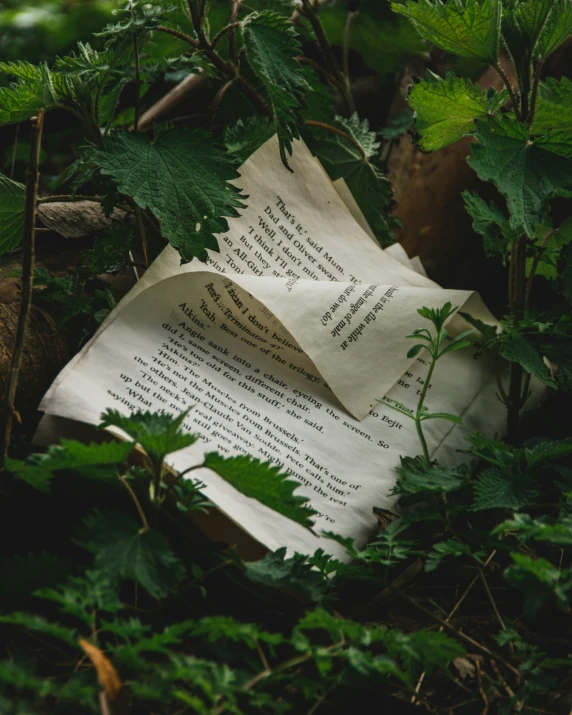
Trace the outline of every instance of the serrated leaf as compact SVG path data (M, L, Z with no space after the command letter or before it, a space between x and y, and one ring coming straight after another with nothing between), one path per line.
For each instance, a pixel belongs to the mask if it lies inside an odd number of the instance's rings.
M51 479L56 472L64 470L72 471L88 478L112 478L116 477L119 465L125 462L133 447L132 443L110 441L99 444L95 443L85 444L79 441L62 439L61 444L51 446L46 453L39 453L30 456L26 462L11 460L6 461L8 468L29 484L37 488L41 491L46 491Z
M0 125L18 123L29 119L37 113L39 109L50 110L57 106L59 101L51 73L46 64L42 64L35 68L35 72L30 68L34 67L26 63L20 63L16 65L9 63L0 65L0 72L6 72L18 77L19 81L8 87L0 87Z
M14 612L6 615L0 614L0 623L18 626L22 628L55 638L74 648L77 646L77 638L76 631L49 621L39 615L20 612Z
M177 588L185 574L185 568L172 552L163 536L153 529L142 529L139 523L124 513L108 510L101 511L97 510L84 519L86 530L86 547L95 554L95 566L113 582L118 584L125 579L133 579L138 583L154 598L162 598Z
M552 11L548 17L536 46L535 54L539 59L544 59L565 42L572 32L572 4L571 0L555 0Z
M409 0L406 4L391 3L394 11L409 18L424 39L446 51L459 56L482 61L493 65L498 61L501 17L501 0L468 0L444 3L440 0Z
M481 179L492 182L506 198L510 214L510 226L516 230L523 229L529 237L534 237L537 224L541 222L548 199L563 195L572 187L572 163L562 156L557 156L547 140L531 141L525 126L506 115L499 119L491 120L477 120L476 136L479 143L472 145L472 151L468 161Z
M546 542L563 547L572 547L572 516L569 515L551 524L547 517L542 517L538 519L533 519L527 514L523 514L515 513L513 518L500 524L493 530L493 534L497 534L516 533L520 539L525 542L531 541Z
M244 563L246 577L255 583L272 588L279 589L286 587L304 595L319 603L325 600L331 589L332 583L327 579L309 563L304 555L296 554L292 557L286 559L286 547L267 554L262 560Z
M244 120L240 120L233 125L227 128L225 134L225 144L227 151L235 157L240 164L244 163L258 148L274 135L274 128L267 117L253 116Z
M499 344L499 350L501 355L509 361L518 363L529 373L551 387L555 387L556 385L548 367L544 362L543 355L533 343L523 335L517 332L504 334Z
M572 455L572 440L568 439L559 441L551 440L542 440L533 445L524 444L524 456L529 467L541 466L554 460L560 459Z
M462 464L456 467L440 467L436 465L430 465L422 458L401 457L401 465L397 470L399 477L396 489L397 493L417 494L425 492L442 492L449 493L457 490L467 483L470 476L470 470L467 464Z
M301 65L296 58L302 54L302 46L298 40L294 27L287 17L271 11L250 13L243 21L241 26L243 42L247 60L250 67L264 87L264 93L272 111L272 121L279 140L282 160L287 164L287 155L292 154L292 140L299 137L299 128L304 95L308 88Z
M483 337L486 343L496 338L499 326L489 325L467 313L459 311L459 315L476 329Z
M516 0L515 2L505 3L502 20L502 30L503 38L511 55L516 67L524 67L531 64L532 57L536 56L536 49L539 38L545 26L555 0Z
M475 499L473 507L475 511L501 508L518 510L531 504L540 494L539 485L526 473L509 472L497 467L492 467L484 470L480 473L474 486Z
M473 220L473 229L482 235L484 248L486 255L490 257L503 254L510 240L503 232L503 227L508 226L509 219L499 207L492 201L488 204L478 195L466 191L462 194L467 211Z
M513 553L511 555L514 562L505 572L505 577L510 585L521 590L525 598L525 608L527 615L532 616L547 602L554 601L561 607L567 607L572 587L572 572L568 569L558 569L545 559L541 558L533 558L525 554Z
M392 232L399 224L389 213L392 203L391 187L387 179L375 163L375 156L379 147L375 132L370 132L367 120L360 121L359 116L355 114L348 119L337 116L334 126L351 136L358 146L342 136L323 128L311 127L311 132L307 133L309 145L324 167L332 181L343 178L373 231L381 246L387 246L394 242Z
M239 216L237 209L244 208L239 190L228 182L239 177L234 162L215 141L211 135L203 131L176 128L160 133L153 141L142 133L123 131L106 138L104 148L94 151L93 159L104 175L110 175L117 183L121 192L131 196L141 208L149 208L160 222L163 234L187 261L196 256L202 260L207 257L206 249L218 250L218 244L214 234L228 231L227 217Z
M25 188L22 184L13 181L0 173L0 256L17 248L22 241L24 224Z
M428 71L425 79L413 85L408 98L409 103L416 113L416 128L421 135L420 146L424 151L435 151L459 140L474 128L474 119L492 114L506 102L507 96L506 91L498 93L491 104L491 98L477 85L464 78L457 77L449 71L444 79Z
M149 456L155 465L159 465L167 455L192 445L198 438L194 435L184 431L181 428L188 414L188 410L175 417L170 414L145 411L137 411L128 416L122 415L118 410L108 409L101 416L102 421L98 429L102 429L112 426L117 427L125 432L139 444Z
M94 570L88 570L83 577L70 577L62 587L57 588L41 588L34 591L34 596L51 601L58 604L58 610L62 612L73 616L81 621L91 629L95 627L98 613L115 614L122 608L117 596L117 589L108 576Z
M214 643L224 638L236 642L241 642L254 650L257 646L257 642L263 642L272 648L285 640L281 634L264 631L259 625L252 623L243 623L230 616L218 615L203 618L191 627L194 636L206 636L209 642Z
M443 561L449 557L457 558L469 556L472 556L471 548L466 544L453 539L450 539L433 545L432 549L428 553L425 565L425 571L430 572L435 570L441 565Z
M307 528L312 528L311 516L316 513L308 504L309 500L306 496L298 496L293 493L300 486L299 482L291 478L288 472L283 472L282 467L244 455L233 457L224 457L215 452L206 455L204 465L214 471L238 490L250 498L256 499L266 506Z
M538 91L536 110L531 130L534 133L541 133L549 131L555 131L572 132L572 81L564 77L559 81L553 78L547 78L546 81L540 83Z

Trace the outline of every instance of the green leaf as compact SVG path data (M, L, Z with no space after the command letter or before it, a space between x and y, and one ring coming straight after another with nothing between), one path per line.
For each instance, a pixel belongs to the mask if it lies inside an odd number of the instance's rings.
M269 119L265 117L253 116L244 120L240 120L233 125L227 128L225 134L225 144L228 152L234 156L240 164L244 163L258 148L274 135L274 128Z
M87 540L86 547L95 554L95 566L115 583L119 584L124 579L133 579L138 583L154 598L162 598L178 587L185 574L185 569L179 560L173 554L163 536L153 529L142 529L139 523L124 513L108 510L101 511L95 510L84 520Z
M536 47L535 55L540 59L544 59L564 43L572 32L572 4L571 0L555 0L552 11L548 17Z
M544 466L554 460L557 460L572 455L572 440L568 439L559 441L549 440L540 440L537 444L531 445L527 443L524 446L524 454L528 467Z
M0 173L0 256L17 248L22 241L24 224L25 188L22 184L17 183ZM1 101L1 87L0 89L0 103Z
M125 432L137 442L145 451L156 465L160 464L167 455L187 447L195 443L198 438L194 435L180 429L189 413L189 409L176 417L168 414L145 411L132 412L130 416L125 416L116 410L108 409L101 416L102 421L98 428L102 429L112 426L117 427Z
M291 557L286 559L286 548L284 547L274 552L268 553L262 560L244 563L246 577L255 583L276 589L289 588L308 597L313 601L318 603L324 601L330 592L332 585L331 581L326 578L307 561L307 557L298 553Z
M548 78L539 85L535 115L531 129L532 133L540 133L552 131L572 132L572 81L565 77L559 81L553 78Z
M39 109L51 110L59 104L59 98L53 80L52 74L45 63L35 67L27 63L20 62L16 64L10 63L0 63L0 73L8 73L20 80L9 87L0 87L0 125L18 123L29 119L37 113Z
M121 131L107 138L102 149L95 150L93 161L100 167L103 174L112 176L117 183L121 192L131 196L141 208L149 208L161 223L162 232L172 245L179 250L184 260L190 260L197 255L203 261L206 257L206 249L218 250L218 244L214 234L228 231L226 217L238 217L238 208L244 208L239 190L228 182L239 176L231 159L215 141L212 135L199 130L176 128L161 133L152 141L143 133Z
M549 386L554 388L556 385L549 369L543 359L543 354L534 344L521 333L504 333L499 343L500 354L506 359L512 362L517 362L528 372Z
M550 146L548 141L530 141L525 126L506 115L500 119L490 120L477 120L477 134L478 144L473 144L469 163L481 179L492 182L507 199L510 216L510 226L516 230L523 229L529 237L534 237L537 224L541 222L544 210L549 199L566 194L566 191L572 188L572 163L563 157L552 153L559 147Z
M503 255L512 237L507 237L503 231L503 227L508 227L509 219L499 207L492 200L488 205L479 195L464 191L462 195L464 200L467 211L473 219L473 229L483 236L483 244L486 255L490 257L497 255Z
M392 7L394 11L409 18L424 39L450 53L463 57L478 60L494 65L498 61L501 17L501 0L468 0L444 3L440 0L409 0L405 5L392 2Z
M436 670L447 672L448 667L452 660L465 654L465 648L445 634L436 631L420 630L408 634L397 630L390 630L384 641L390 656L403 663L404 667L409 675L409 682L414 683L420 672L425 671L429 674Z
M540 490L536 482L526 473L515 473L496 467L490 467L480 473L474 486L475 499L473 509L475 511L501 508L517 510L529 505L539 496Z
M401 457L401 466L397 468L399 479L394 493L417 494L427 492L443 492L448 493L458 490L468 482L470 475L470 470L467 464L462 464L456 467L440 467L436 465L428 465L426 461L420 457L413 458L409 457Z
M359 116L355 114L348 119L337 116L334 125L353 138L355 144L343 137L326 129L315 127L305 134L311 150L319 159L332 181L343 178L382 247L395 242L391 230L399 225L389 213L392 203L391 187L387 179L375 163L374 157L377 153L379 146L375 133L370 131L367 120L360 121Z
M459 315L476 329L483 337L486 343L492 341L496 338L498 330L498 326L489 325L465 312L460 311Z
M36 590L33 595L56 603L59 611L77 618L91 630L95 627L98 614L116 614L122 607L117 596L117 589L111 582L109 577L101 572L90 570L82 577L69 577L64 586L57 588L41 588Z
M125 462L133 447L132 443L110 441L99 444L95 443L85 444L79 441L62 439L61 444L51 446L46 453L39 453L30 456L26 462L8 459L5 465L23 480L40 491L47 492L52 478L56 472L64 470L72 471L88 478L116 478L119 465Z
M497 94L492 105L487 93L467 79L457 77L449 71L444 79L428 70L426 78L413 85L408 98L410 104L416 113L416 128L421 135L420 146L424 151L435 151L459 140L474 128L474 120L479 117L483 117L493 113L506 102L507 95L506 90Z
M55 638L74 648L77 647L77 635L75 631L55 623L51 623L39 615L20 612L14 612L6 615L0 615L0 623L17 626Z
M215 451L206 455L204 465L214 471L238 490L250 498L256 499L266 506L307 528L311 528L313 524L311 518L316 512L308 505L309 499L304 496L298 496L293 493L301 485L286 472L282 472L282 467L245 455L224 458Z
M308 88L300 63L295 58L304 53L294 28L287 17L271 11L250 13L241 23L242 37L247 60L252 70L262 84L265 96L271 108L274 130L278 135L282 160L287 163L287 154L292 154L292 140L299 137L300 112L303 105L303 97Z
M544 605L551 601L555 601L559 606L564 607L568 606L570 592L572 588L572 574L569 569L558 569L545 559L541 558L533 558L525 554L513 553L511 555L514 562L505 572L505 578L511 586L521 590L525 597L525 608L527 615L532 616Z
M572 516L569 515L551 524L547 517L542 517L538 519L533 519L527 514L522 514L516 513L511 520L507 520L500 524L493 530L492 534L503 534L516 532L519 538L526 542L530 541L547 542L560 547L572 547Z
M433 545L432 550L428 553L425 566L425 571L430 572L436 570L447 557L459 558L468 556L473 557L471 549L468 545L453 539L447 540Z
M272 648L285 640L281 634L264 631L258 624L250 623L243 623L230 616L220 615L203 618L192 626L193 636L207 636L209 642L213 643L223 639L227 639L234 642L242 642L252 649L257 649L257 642L263 642Z

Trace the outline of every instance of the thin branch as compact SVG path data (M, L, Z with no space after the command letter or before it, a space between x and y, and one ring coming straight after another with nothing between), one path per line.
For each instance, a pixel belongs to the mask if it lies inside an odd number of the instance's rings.
M136 91L133 126L134 131L138 131L140 114L140 91L141 85L140 70L139 53L138 40L136 35L134 35L134 48L135 70L135 89Z
M535 70L531 95L530 107L527 119L527 125L530 126L534 119L536 108L537 98L539 86L540 81L544 65L544 61L538 61Z
M233 0L232 11L230 21L231 26L229 41L229 56L231 61L235 67L237 66L236 45L236 41L235 28L237 24L238 11L242 0Z
M128 481L121 475L117 475L122 484L126 487L136 507L143 525L143 530L145 531L149 530L150 527L144 511L137 496Z
M494 67L494 68L501 77L506 87L510 97L514 110L516 118L520 121L521 117L518 101L509 79L498 61Z
M224 96L233 84L235 80L233 79L225 83L217 93L213 101L212 106L212 124L214 125L216 117L217 112L221 101Z
M214 49L218 43L227 32L231 31L240 26L241 22L234 22L222 28L213 38L211 44L211 49Z
M530 300L533 282L535 277L536 271L541 258L543 249L545 248L551 236L560 230L553 228L547 232L543 239L537 252L534 257L526 287L525 300L525 310L529 307Z
M146 269L149 265L149 260L148 245L147 240L146 231L143 220L142 211L138 205L134 204L135 214L140 235L142 249L144 262Z
M104 197L96 196L78 195L68 194L63 195L54 195L46 197L40 198L39 197L37 201L39 205L47 203L63 202L88 201L96 202L100 203Z
M272 111L261 95L241 76L237 76L236 81L243 92L247 97L258 109L263 115L270 117L272 116Z
M349 62L351 33L356 14L357 13L351 11L348 14L344 35L343 56L343 71L345 76L346 82L349 86L350 79Z
M306 120L305 123L308 126L312 126L326 130L341 136L351 143L360 153L364 162L368 163L368 158L366 153L363 148L352 136L341 130L328 124L321 122L310 120Z
M200 45L199 42L190 36L175 29L160 25L161 26L157 26L156 30L169 34L181 40L190 44L197 49L200 49Z
M334 76L330 72L317 62L308 57L300 56L295 59L301 64L305 64L310 66L318 73L323 77L331 84L336 87L340 89L342 88L340 84L339 79Z
M146 131L151 127L154 122L170 112L189 94L197 88L204 80L204 76L200 74L191 74L173 88L146 111L142 115L139 122L139 131Z
M344 78L330 43L327 37L323 27L310 0L302 0L303 6L302 14L309 20L319 45L333 75L343 82Z
M0 468L4 466L5 459L8 453L15 410L14 404L19 375L24 349L24 344L32 297L35 254L35 229L40 160L44 115L43 108L33 120L30 141L31 146L29 162L26 177L26 191L24 213L22 279L22 289L16 333L7 382L3 408L4 416L4 424L1 437L2 443L0 453Z

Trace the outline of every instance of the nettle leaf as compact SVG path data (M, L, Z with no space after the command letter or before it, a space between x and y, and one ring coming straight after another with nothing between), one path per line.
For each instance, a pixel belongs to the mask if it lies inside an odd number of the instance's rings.
M522 514L516 513L511 520L507 520L495 527L492 533L497 534L515 533L525 542L531 541L546 542L563 547L572 547L572 516L569 515L552 523L547 517L542 517L538 519L533 519L527 514Z
M286 587L304 595L319 603L326 599L331 590L332 582L326 578L308 561L306 556L297 553L286 559L286 546L273 552L268 553L264 558L258 561L244 563L245 574L252 582L272 588L279 589Z
M546 603L555 601L559 606L564 607L568 606L570 592L572 588L572 572L568 569L558 569L545 559L541 558L532 558L526 554L512 553L512 558L515 563L506 570L504 575L509 584L523 592L525 599L524 605L528 616L532 616Z
M360 121L359 116L355 114L348 119L337 116L335 120L335 126L351 136L358 146L353 144L345 138L326 129L313 126L307 136L312 153L317 156L332 181L343 178L373 231L381 246L387 246L394 242L392 230L400 225L389 213L392 203L392 193L390 184L385 176L375 163L375 158L380 145L376 138L375 132L370 131L367 119Z
M531 476L525 473L514 472L495 467L484 469L479 475L474 485L475 502L474 500L473 510L477 511L481 510L502 508L518 510L531 504L540 494L539 486Z
M515 332L503 334L499 343L499 350L501 355L506 359L512 362L517 362L529 373L551 387L556 387L556 384L547 365L544 361L543 354L533 342L520 333Z
M552 3L553 8L545 23L544 27L537 43L535 51L535 56L541 59L544 59L564 43L572 32L572 0L556 0Z
M401 457L401 465L397 470L399 477L394 493L403 494L417 494L425 492L452 492L457 490L467 483L470 476L470 470L467 464L462 464L456 467L440 467L436 465L428 465L426 461L420 457L413 458L409 457Z
M492 200L489 204L476 194L466 191L462 194L467 211L473 220L473 229L483 236L484 249L487 256L502 255L513 237L509 224L509 218ZM508 227L509 235L504 232Z
M490 96L477 85L464 78L457 77L449 71L444 79L433 73L428 71L425 79L413 85L408 98L410 104L416 113L416 128L421 135L420 146L424 151L435 151L459 140L474 128L474 119L495 113L506 102L507 96L506 90Z
M476 329L482 336L485 343L495 340L498 332L498 326L486 324L482 320L475 318L469 314L461 311L459 311L459 315Z
M531 63L531 58L536 54L535 49L555 0L517 0L509 4L505 3L502 20L502 30L503 38L512 57L516 67L523 67Z
M0 74L5 73L13 76L19 80L9 87L0 87L0 125L18 123L29 119L37 113L39 109L51 110L59 104L59 98L53 82L52 74L45 63L37 66L22 62L17 63L0 63Z
M501 0L468 0L444 3L440 0L410 0L405 4L391 3L394 11L409 18L424 39L446 51L459 56L482 61L493 65L498 61L501 18Z
M119 465L125 462L133 447L132 443L111 441L99 444L95 443L85 444L79 441L62 439L60 445L51 446L46 453L40 453L32 455L25 461L8 459L5 466L30 485L43 492L49 491L50 482L56 471L69 470L90 478L113 478L117 475Z
M572 81L564 77L559 81L553 78L548 78L539 85L536 109L531 129L532 133L541 133L553 130L567 132L572 131Z
M144 133L121 131L104 140L104 148L93 152L93 160L105 175L110 175L117 183L121 192L131 196L141 208L149 208L161 223L162 232L172 245L179 250L184 260L188 261L195 257L206 260L206 249L219 250L214 233L222 233L228 230L226 218L239 216L237 209L244 208L239 190L228 182L239 177L234 162L215 141L211 135L203 131L175 128L161 133L151 141Z
M524 446L524 456L528 466L531 467L544 466L553 461L572 455L572 439L558 441L550 440L543 440L533 445L526 443Z
M454 539L448 539L448 540L435 544L430 552L428 553L425 566L425 571L430 572L436 570L446 558L457 558L468 557L479 558L472 554L470 546Z
M499 119L477 120L476 136L479 143L473 144L469 163L481 179L492 182L506 198L510 214L510 226L516 230L522 228L530 237L534 237L537 224L541 222L547 201L556 196L563 196L572 186L572 163L565 158L552 153L560 148L550 144L550 139L534 141L529 140L528 131L524 125L506 115Z
M117 427L125 432L141 446L155 464L161 463L166 455L175 452L191 445L199 438L194 435L184 431L180 428L188 414L188 410L175 417L169 414L144 411L133 412L130 416L124 416L118 410L108 409L101 416L102 421L98 429L102 429L112 426Z
M253 116L244 120L240 120L231 126L227 127L224 139L227 151L235 157L240 164L244 163L255 151L274 135L275 132L274 127L267 117Z
M17 248L22 241L24 224L25 188L22 184L13 181L0 173L0 256Z
M250 13L243 21L241 26L243 43L249 65L263 86L265 96L271 108L273 125L279 139L282 160L287 164L287 154L292 154L292 140L299 137L300 113L303 106L303 97L308 89L301 64L295 59L302 54L302 46L298 40L294 27L287 17L271 11Z
M153 529L142 529L139 523L124 513L110 510L96 510L84 520L86 530L84 546L95 554L95 566L113 582L118 584L125 579L134 579L154 598L162 598L178 587L185 574L185 568L172 552L163 536Z
M204 466L211 469L242 493L251 498L256 499L266 506L307 528L311 528L313 524L311 517L317 512L308 505L309 499L304 496L298 496L293 493L301 484L289 476L288 472L282 472L282 467L245 455L233 457L224 457L214 451L205 456Z

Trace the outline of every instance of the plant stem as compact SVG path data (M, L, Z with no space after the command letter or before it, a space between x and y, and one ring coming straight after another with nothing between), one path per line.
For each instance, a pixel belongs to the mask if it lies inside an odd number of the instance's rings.
M542 255L542 251L546 246L550 237L560 229L551 229L545 235L535 256L532 264L529 277L526 285L525 300L525 309L528 309L530 302L532 287L536 271Z
M142 211L138 205L134 204L137 223L140 236L144 262L146 269L149 265L149 261L148 246L145 226L144 225Z
M16 160L17 156L17 152L19 137L19 133L20 125L17 123L15 132L14 143L11 160L10 177L13 181L14 176Z
M164 33L169 34L181 40L190 44L197 49L200 47L199 42L190 36L183 33L172 28L160 25L156 27L156 30Z
M341 136L354 145L354 146L360 153L364 162L368 162L368 158L363 148L353 137L342 130L325 123L311 120L306 120L305 123L307 126L311 126L327 130L340 136Z
M419 400L415 417L415 422L417 431L423 451L424 458L428 465L430 465L431 461L427 444L421 425L424 402L429 388L432 375L435 367L440 346L440 340L438 336L437 338L430 366L424 383Z
M16 333L4 399L3 409L4 421L1 438L0 461L0 469L4 466L9 447L15 410L14 404L19 375L24 349L24 344L32 297L35 254L35 227L38 187L39 181L39 170L44 114L43 108L33 120L30 142L31 146L29 162L26 174L26 192L24 214L22 278L22 289Z
M135 88L136 92L133 127L134 131L138 131L139 127L140 107L140 87L141 83L140 76L139 50L138 45L138 40L135 34L133 39L134 43L135 74Z
M149 530L150 527L147 519L143 509L137 496L131 486L123 475L118 475L118 477L121 482L127 489L136 507L142 522L144 531Z
M54 195L42 198L38 198L37 203L40 205L48 203L67 202L73 203L76 201L91 201L97 203L101 201L103 197L95 196L63 194L65 195Z
M241 0L233 0L233 3L230 21L230 27L231 25L229 40L229 56L232 63L235 67L237 66L236 45L236 41L235 28L237 24L237 19L239 7L241 3Z
M355 12L350 11L348 14L344 35L343 58L343 68L344 80L345 98L351 114L355 113L355 105L351 89L351 82L349 66L349 58L351 33L356 14Z
M506 87L510 97L514 110L517 119L520 121L521 117L518 100L517 99L513 89L507 76L500 64L500 62L497 62L494 68L498 73L501 77Z
M536 66L533 83L530 106L529 112L526 120L529 127L533 122L536 109L537 98L539 86L540 81L544 63L543 61L538 61Z
M234 22L222 28L213 38L211 42L211 48L214 49L218 43L227 32L232 31L236 28L240 26L241 22Z
M513 326L522 318L525 306L526 236L521 236L514 241L511 256L512 271L513 277L512 296ZM522 385L523 369L519 363L513 362L511 366L510 382L508 394L507 429L507 441L515 444L518 438L520 409L522 405Z

